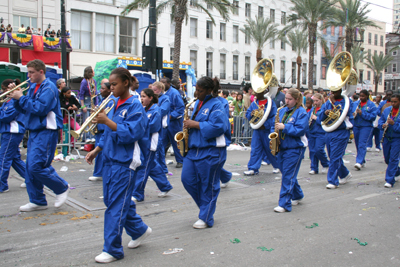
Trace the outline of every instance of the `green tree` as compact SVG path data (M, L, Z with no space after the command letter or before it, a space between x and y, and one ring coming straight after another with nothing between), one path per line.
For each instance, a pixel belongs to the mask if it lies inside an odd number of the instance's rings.
M257 15L255 20L251 19L246 19L246 24L240 30L247 35L250 36L251 40L254 41L257 47L256 54L256 59L258 63L262 58L262 50L265 44L269 41L275 41L279 33L278 28L279 25L269 18L257 17Z
M334 9L334 15L332 20L326 19L323 27L326 28L332 26L338 27L339 26L345 26L345 36L346 44L345 42L346 51L350 52L352 47L356 31L356 28L364 29L367 27L372 27L381 28L372 21L368 19L368 14L371 10L367 9L369 4L362 5L360 0L339 0L339 7Z
M323 20L331 20L335 11L332 5L336 3L339 0L290 0L294 4L290 9L295 13L290 15L288 20L291 24L282 29L287 32L297 26L299 26L303 31L308 33L309 52L308 81L308 89L313 89L313 68L315 45L317 41L317 35L318 23Z
M377 93L379 80L381 74L384 70L386 68L390 65L392 60L395 59L391 56L391 52L397 49L397 47L395 48L390 50L388 54L384 55L383 53L379 54L370 55L367 57L367 61L366 63L367 67L371 69L373 72L375 87L375 96Z
M366 57L367 53L364 49L362 49L360 45L353 45L350 52L353 58L353 63L354 69L358 70L357 67L357 65L358 63L363 61Z
M179 69L181 46L182 24L185 19L188 20L189 0L164 0L156 4L157 16L168 8L171 10L171 16L175 23L175 36L174 43L173 66L173 79L179 79ZM234 8L228 0L194 0L190 2L190 7L204 12L215 26L215 21L210 11L214 8L221 16L225 21L229 21L229 17L230 11ZM125 7L121 14L125 15L133 10L146 8L150 5L150 0L135 0Z

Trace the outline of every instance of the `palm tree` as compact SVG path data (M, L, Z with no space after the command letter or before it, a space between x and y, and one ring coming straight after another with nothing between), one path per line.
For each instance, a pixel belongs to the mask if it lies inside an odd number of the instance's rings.
M378 55L377 53L371 56L370 54L368 58L367 59L367 64L366 62L367 67L371 69L373 71L375 86L375 96L377 93L379 80L381 75L382 71L390 65L392 60L395 59L391 56L391 52L399 48L395 47L396 48L392 49L385 55L382 53Z
M284 31L288 31L292 29L298 25L303 31L308 33L309 53L308 79L309 83L308 85L308 89L312 90L313 86L313 73L314 51L315 45L317 38L317 33L318 23L324 19L329 21L333 18L334 10L335 9L331 6L339 0L290 0L294 4L290 9L295 13L289 16L289 21L291 24L284 28Z
M369 4L362 5L360 0L339 0L340 8L335 8L334 16L333 20L326 20L326 23L324 24L324 28L332 26L345 26L346 51L350 52L352 47L356 31L356 27L357 28L363 29L367 27L375 27L381 29L374 22L368 19L368 14L371 10L367 9Z
M175 36L174 43L173 66L173 72L172 79L179 79L179 68L181 44L182 24L185 19L188 20L188 10L189 0L163 0L161 3L157 4L156 11L158 16L169 7L171 8L171 16L174 20L175 24ZM234 8L231 3L227 0L194 0L190 2L191 8L197 9L203 11L210 19L214 25L216 25L213 17L210 11L214 7L225 21L229 21L229 15L230 11ZM125 15L132 11L140 8L143 9L149 7L150 1L148 0L135 0L125 7L121 14Z
M256 43L257 48L256 55L256 59L258 63L262 58L262 50L265 44L269 41L274 41L278 34L279 33L278 28L278 24L273 22L275 21L270 18L256 17L256 20L250 19L246 19L247 24L242 28L240 30L247 35Z
M364 49L362 49L360 45L355 45L354 47L353 45L350 52L353 58L353 65L356 71L357 71L357 65L358 63L363 61L366 57L367 53Z

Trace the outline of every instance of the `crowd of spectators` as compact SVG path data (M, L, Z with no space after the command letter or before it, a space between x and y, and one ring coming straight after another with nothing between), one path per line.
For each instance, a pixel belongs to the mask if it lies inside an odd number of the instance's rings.
M18 29L17 33L22 34L33 35L37 35L46 37L51 38L60 38L61 36L61 32L60 28L57 32L53 29L53 31L49 26L42 34L42 29L40 28L35 29L35 28L29 26L25 27L23 23ZM0 32L6 32L13 33L13 28L10 23L6 28L3 23L0 26ZM68 30L66 30L66 37L70 39L70 34ZM12 39L8 38L8 43L10 43ZM4 43L4 38L3 41Z

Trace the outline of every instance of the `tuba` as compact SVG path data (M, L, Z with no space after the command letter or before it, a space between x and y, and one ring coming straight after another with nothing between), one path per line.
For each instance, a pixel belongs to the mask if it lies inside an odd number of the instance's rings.
M266 91L269 86L269 91L265 96L267 99L267 107L264 113L264 105L258 106L256 102L253 102L259 107L253 111L251 115L252 117L249 122L252 129L257 129L261 127L267 119L271 109L272 103L272 98L274 98L277 92L278 88L278 80L276 76L273 72L273 64L271 60L265 58L258 62L256 66L253 71L251 78L251 84L254 92L259 93Z
M329 100L333 108L329 113L328 117L321 123L323 129L327 132L331 132L337 129L343 122L348 114L350 107L350 103L349 96L354 94L357 86L358 76L356 72L353 68L353 58L349 52L341 52L335 56L331 62L327 74L327 82L328 88L332 91L339 91L344 85L346 89L342 92L342 96L345 101L345 107L336 106Z
M180 151L180 154L184 157L185 157L189 149L188 141L189 135L188 129L185 129L185 128L181 131L176 133L174 137L174 139L177 143L177 145ZM189 118L188 110L192 104L194 102L198 99L197 98L193 98L185 107L184 116L184 120L188 120Z

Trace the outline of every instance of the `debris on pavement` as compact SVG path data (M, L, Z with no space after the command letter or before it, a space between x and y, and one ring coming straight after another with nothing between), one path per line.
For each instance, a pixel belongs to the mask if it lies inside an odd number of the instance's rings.
M361 246L365 246L369 243L365 242L364 243L362 242L357 238L351 238L357 241Z
M237 243L241 243L241 242L238 238L234 238L232 241L230 238L230 242L236 244Z
M319 223L312 223L314 224L310 226L306 226L306 228L312 228L320 226L317 224Z
M167 250L169 251L165 251L164 250L163 255L166 255L178 253L184 251L183 248L176 248L172 249Z
M265 247L257 247L257 249L261 249L262 251L266 251L270 252L274 250L273 248L269 249Z

